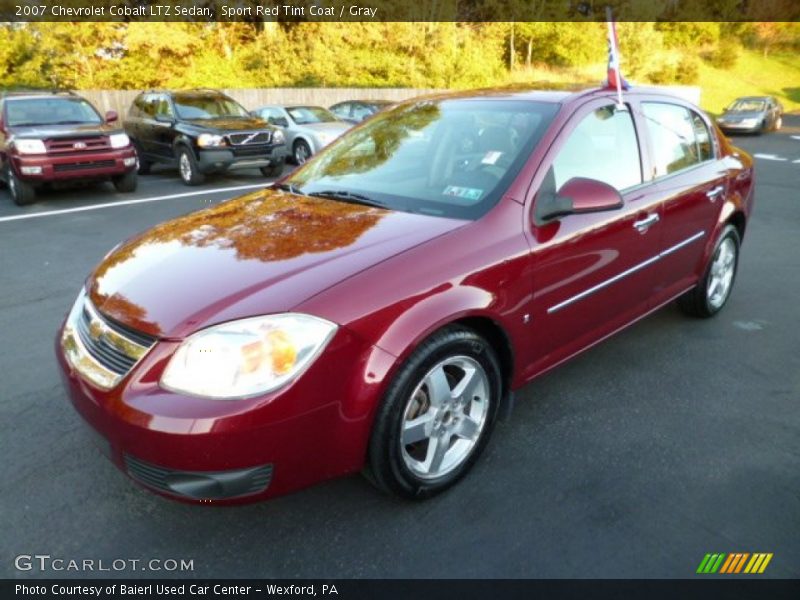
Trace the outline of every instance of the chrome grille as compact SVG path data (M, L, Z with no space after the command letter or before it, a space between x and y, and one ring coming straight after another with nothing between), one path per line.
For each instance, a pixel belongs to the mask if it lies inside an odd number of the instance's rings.
M145 355L155 343L156 338L140 332L135 332L124 326L99 314L83 293L76 302L65 325L62 340L62 347L68 361L81 375L99 387L109 389L118 383Z
M271 132L265 131L260 132L250 132L229 134L227 137L230 144L236 146L255 144L268 144L271 140Z

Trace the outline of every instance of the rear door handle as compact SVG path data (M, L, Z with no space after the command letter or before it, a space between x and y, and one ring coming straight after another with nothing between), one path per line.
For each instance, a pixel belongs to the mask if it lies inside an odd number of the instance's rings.
M724 186L719 185L714 188L705 192L708 199L714 202L718 196L724 192Z
M649 228L660 220L658 213L653 213L641 219L634 222L633 227L637 229L640 233L646 232Z

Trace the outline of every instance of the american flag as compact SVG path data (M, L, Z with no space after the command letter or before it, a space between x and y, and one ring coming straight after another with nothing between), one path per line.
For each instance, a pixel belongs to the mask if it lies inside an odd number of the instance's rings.
M620 104L622 103L621 92L622 89L629 89L629 86L620 73L618 41L616 27L610 8L607 8L608 35L608 56L607 79L606 87L617 90Z

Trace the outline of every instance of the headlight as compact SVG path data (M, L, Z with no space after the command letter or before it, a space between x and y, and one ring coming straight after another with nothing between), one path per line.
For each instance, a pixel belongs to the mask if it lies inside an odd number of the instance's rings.
M226 145L225 144L224 136L212 134L204 133L198 136L197 142L198 146L203 147L217 147Z
M740 124L743 126L748 127L752 127L756 126L759 122L760 121L756 118L749 118L741 120Z
M285 142L285 137L284 133L280 130L275 130L272 135L272 139L275 144L281 144Z
M126 147L130 144L130 140L126 133L119 133L117 134L113 134L109 136L109 141L112 148L117 149Z
M14 145L19 154L46 154L46 148L44 142L40 139L14 139Z
M235 321L208 328L187 338L173 355L161 379L162 386L173 391L222 400L241 398L265 393L277 389L300 375L321 352L338 328L335 324L320 318L296 313L287 313Z

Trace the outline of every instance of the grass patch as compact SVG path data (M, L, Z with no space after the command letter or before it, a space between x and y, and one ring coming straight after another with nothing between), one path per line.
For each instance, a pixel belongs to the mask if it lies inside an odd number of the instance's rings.
M764 58L760 52L741 50L735 66L730 69L715 68L705 61L700 61L697 85L701 88L700 106L711 114L718 114L737 97L752 95L771 95L777 97L787 112L800 112L800 56L796 54L775 54ZM598 85L606 78L606 63L599 63L583 67L563 69L540 66L529 69L522 68L509 75L509 83L529 83L535 88L537 81L548 81L556 83L579 82L591 82L590 85Z

